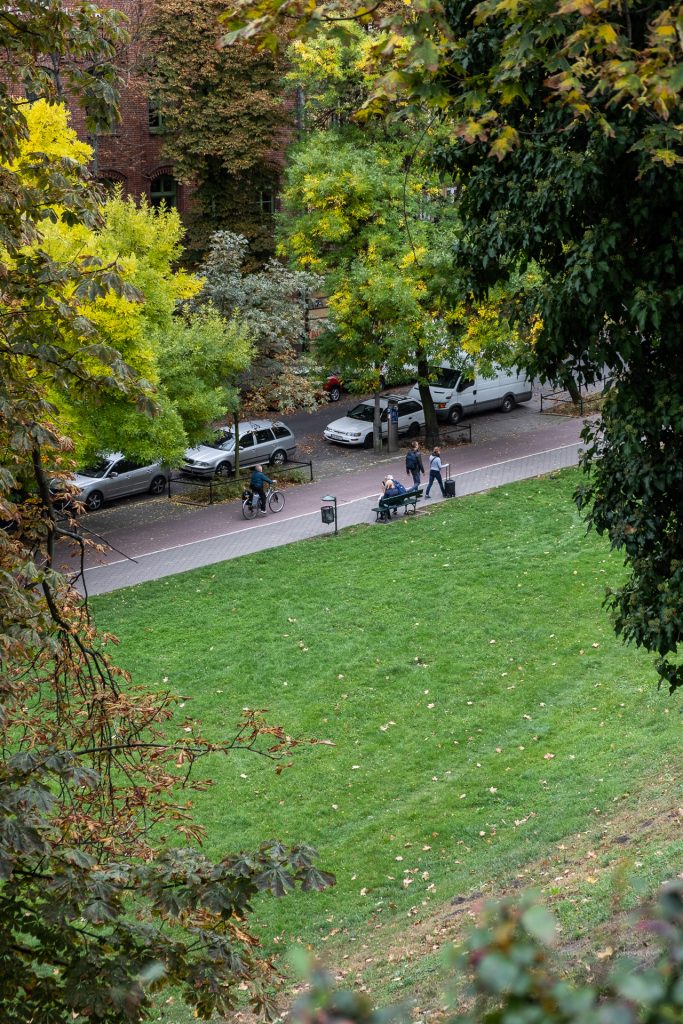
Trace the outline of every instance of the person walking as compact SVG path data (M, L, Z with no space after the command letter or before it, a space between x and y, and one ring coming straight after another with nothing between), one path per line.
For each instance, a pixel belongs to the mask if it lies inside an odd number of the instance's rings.
M430 499L430 491L434 482L437 482L441 491L442 497L446 497L441 474L442 465L441 460L441 451L439 447L435 447L430 457L429 463L430 467L428 485L424 495L425 499Z
M421 482L421 475L425 472L424 467L419 449L419 441L413 441L406 455L406 472L408 476L412 476L414 489L419 487Z
M260 514L266 516L266 497L264 485L267 483L272 485L276 482L263 473L261 465L255 465L251 475L250 483L250 487L252 491L252 504L257 500Z

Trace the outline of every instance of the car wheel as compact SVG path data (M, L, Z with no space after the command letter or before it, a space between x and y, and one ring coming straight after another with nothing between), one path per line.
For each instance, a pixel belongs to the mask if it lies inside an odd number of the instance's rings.
M515 400L513 395L509 394L503 398L501 405L501 411L505 413L509 413L515 406Z
M449 410L447 418L450 424L455 425L459 423L462 418L462 408L459 406L454 406Z
M165 477L161 475L157 475L152 480L150 484L149 490L152 495L162 495L166 489L167 481Z
M415 421L413 421L410 425L407 432L407 437L414 438L419 436L421 429L420 424Z
M340 400L341 394L341 388L337 385L332 386L328 393L330 402L336 402Z
M84 503L87 511L96 511L100 509L104 502L104 498L102 492L96 490L89 493Z
M287 461L287 455L286 450L278 449L271 455L270 460L270 465L284 465Z
M371 431L365 438L363 446L366 449L372 449L374 446L373 432Z
M231 475L232 471L231 464L226 461L218 464L215 471L216 476L219 477L225 478Z

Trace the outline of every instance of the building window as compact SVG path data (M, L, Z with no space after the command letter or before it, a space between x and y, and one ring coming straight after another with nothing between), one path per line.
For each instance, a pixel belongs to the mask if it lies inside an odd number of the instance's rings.
M417 219L421 221L428 222L435 221L432 198L428 191L424 190L418 195L417 208Z
M165 132L166 128L163 114L156 100L148 98L148 121L150 134L161 134Z
M166 208L173 208L177 207L178 197L178 184L175 179L171 174L162 174L153 180L150 187L150 205L154 208L159 208L163 203Z
M259 194L259 203L260 211L262 216L273 216L277 209L275 193L273 190L262 190Z
M104 170L98 176L97 181L107 199L112 198L117 190L125 191L125 176L116 171L110 171Z

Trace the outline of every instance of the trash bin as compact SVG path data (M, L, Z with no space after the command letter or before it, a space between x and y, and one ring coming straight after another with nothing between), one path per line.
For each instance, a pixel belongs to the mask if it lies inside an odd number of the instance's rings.
M451 479L447 479L444 484L444 488L446 497L455 497L455 480Z

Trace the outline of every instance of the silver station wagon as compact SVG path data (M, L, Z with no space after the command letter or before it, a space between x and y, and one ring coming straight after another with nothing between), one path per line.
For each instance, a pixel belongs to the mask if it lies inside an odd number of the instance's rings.
M279 421L257 420L239 423L239 466L261 464L282 465L292 456L296 448L296 437L285 424ZM184 473L197 476L229 476L235 471L235 436L232 427L223 427L217 431L211 440L186 451L181 468Z

